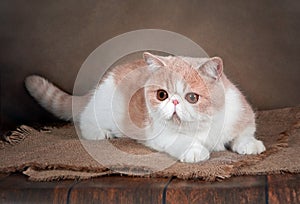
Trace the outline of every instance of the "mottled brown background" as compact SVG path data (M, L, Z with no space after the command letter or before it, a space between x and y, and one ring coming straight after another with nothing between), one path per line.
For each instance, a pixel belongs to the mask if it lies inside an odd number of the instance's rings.
M268 109L298 105L300 101L299 89L300 85L300 0L257 0L249 1L233 0L229 1L197 0L184 1L160 0L147 1L129 0L95 1L83 0L79 1L69 0L52 1L14 0L2 0L0 4L0 65L1 129L8 129L20 124L45 123L56 121L52 116L37 105L24 89L23 81L26 76L32 74L39 74L46 77L68 92L72 92L73 84L78 70L88 55L103 42L119 34L137 29L152 28L169 30L185 35L202 46L210 56L217 55L223 57L225 64L225 72L231 80L239 85L255 109Z

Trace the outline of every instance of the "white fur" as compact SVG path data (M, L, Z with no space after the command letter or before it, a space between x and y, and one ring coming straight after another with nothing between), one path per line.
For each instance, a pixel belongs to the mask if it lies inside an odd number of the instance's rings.
M258 154L266 150L263 143L255 138L255 128L254 115L250 107L243 99L242 95L236 87L228 82L225 89L221 81L228 78L222 78L223 64L221 58L202 58L176 57L183 60L198 71L200 75L204 72L205 80L210 79L209 84L213 84L212 109L206 113L199 112L195 105L188 102L185 98L186 94L192 91L180 75L162 70L161 66L168 66L168 62L175 58L155 56L145 52L144 57L150 71L149 75L142 76L144 72L134 70L133 75L126 74L127 80L121 80L117 86L115 72L110 72L100 85L96 87L93 94L80 97L68 95L40 76L31 76L26 79L26 86L32 96L45 108L58 117L69 121L72 116L72 98L74 110L73 120L78 121L82 137L91 140L99 140L107 138L126 136L132 137L147 146L159 151L165 152L183 162L198 162L208 159L211 151L218 151L225 150L225 144L231 144L231 149L240 154ZM140 128L131 123L128 106L133 89L144 87L145 95L151 84L167 88L168 98L152 106L146 96L146 107L149 115L148 127ZM224 88L224 103L220 104L223 100L220 94ZM136 83L137 77L143 84ZM178 104L174 105L172 100L177 100ZM202 103L201 95L197 104ZM178 66L185 66L186 64L179 63ZM86 99L90 100L86 106ZM165 76L157 78L157 76ZM170 77L170 79L163 78Z
M196 122L196 127L183 127L176 128L171 123L167 124L163 132L158 136L145 142L146 145L160 151L164 151L184 162L197 162L205 160L209 158L209 152L216 151L225 150L225 144L234 139L233 136L233 125L237 122L242 110L242 105L237 90L232 89L228 89L225 94L225 104L222 110L215 113L213 119L206 124L206 126L200 128ZM261 141L256 140L254 137L255 126L248 128L242 132L234 143L233 150L241 154L258 154L265 150L265 149ZM170 102L168 102L169 107L165 109L166 115L170 115L170 111L175 110L172 106ZM182 117L191 115L191 110L186 109ZM157 121L152 125L159 126L162 122ZM187 117L188 122L193 117ZM179 106L182 101L180 101L176 108L181 106ZM180 133L182 128L185 133ZM152 131L146 134L152 135Z
M234 151L240 154L258 154L266 150L262 142L256 139L255 138L255 134L256 128L255 123L249 124L249 126L247 127L234 138L232 134L232 128L235 123L237 123L240 114L244 111L240 99L239 95L238 90L230 89L227 92L226 96L225 107L226 107L225 112L225 122L224 135L225 133L224 139L225 139L224 143L226 143L232 140L233 140L232 149Z
M80 119L79 123L82 136L86 139L93 140L97 140L106 138L110 138L114 136L121 136L120 132L114 121L114 116L112 110L111 112L112 107L112 103L113 95L115 88L114 78L111 74L110 76L106 78L102 84L96 88L92 98L91 99L82 113ZM121 100L119 105L123 105Z
M239 133L235 133L234 126L238 121L241 114L244 111L239 92L235 87L225 90L225 102L222 108L211 116L195 112L192 106L184 98L188 88L179 80L169 92L169 98L161 102L158 107L154 108L146 101L147 108L152 121L151 126L145 129L146 140L140 140L141 143L158 151L162 151L167 153L183 162L198 162L208 159L211 151L218 151L225 150L225 144L232 142L232 150L242 154L258 154L264 151L265 148L261 141L256 140L254 136L255 128L255 123L251 124ZM82 113L80 119L80 129L84 138L92 140L96 140L113 137L119 137L125 134L120 128L120 121L126 121L127 105L124 93L116 91L116 87L113 74L110 74L99 87L95 88L95 93ZM177 124L172 120L174 113L177 114L181 122ZM175 106L171 100L178 100L179 104ZM209 73L214 74L210 66ZM127 131L129 137L130 135L130 127ZM198 102L201 103L201 96Z
M235 90L231 88L230 88L225 92L225 96L224 115L224 122L222 132L223 143L226 143L233 139L234 136L232 135L233 127L239 118L241 114L242 110L242 106L239 93Z
M264 151L265 151L265 147L262 142L254 138L254 135L255 129L250 127L243 131L239 137L235 139L232 146L232 150L240 154L258 154Z
M166 152L184 162L197 162L205 160L209 158L209 152L216 151L225 150L225 144L234 139L234 135L232 135L233 125L237 122L242 106L237 90L229 89L225 92L225 104L222 110L215 113L212 118L197 115L188 103L178 94L173 94L169 99L162 102L157 111L149 112L154 119L151 127L145 132L147 140L141 141L145 145L157 150ZM114 118L117 114L121 117L125 109L124 101L118 100L117 110L112 111L112 99L116 89L112 74L104 81L102 85L96 88L94 95L81 115L80 122L80 129L84 138L92 140L96 140L118 136L122 136L122 132L118 127ZM241 133L240 137L234 141L232 149L241 154L257 154L265 150L262 142L254 139L255 126L248 128ZM175 111L181 120L186 122L181 123L179 126L168 120L172 118ZM177 82L176 92L183 94L183 86L181 82ZM171 102L175 99L180 103L176 106ZM117 112L121 113L121 115L115 113Z

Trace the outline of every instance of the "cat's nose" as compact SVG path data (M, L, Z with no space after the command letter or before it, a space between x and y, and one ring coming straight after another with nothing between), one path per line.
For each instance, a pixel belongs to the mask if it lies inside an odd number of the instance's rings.
M173 101L172 99L172 103L176 106L178 104L179 104L178 100L174 99Z

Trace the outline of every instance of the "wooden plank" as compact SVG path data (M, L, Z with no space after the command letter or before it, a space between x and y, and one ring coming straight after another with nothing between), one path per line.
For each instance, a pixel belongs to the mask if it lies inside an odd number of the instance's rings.
M19 174L14 174L7 177L0 181L0 203L66 203L67 201L68 191L75 181L67 181L45 182L31 182L27 180L27 177Z
M163 178L140 178L113 176L108 177L96 178L91 180L83 181L74 186L71 191L69 197L70 198L69 203L134 203L162 203L162 196L164 188L170 179Z
M0 173L0 182L10 175L10 173Z
M166 196L166 203L180 203L182 204L187 203L202 203L200 204L211 203L217 204L220 203L255 203L257 204L262 203L266 203L265 189L265 185L266 181L265 176L243 176L239 177L235 177L219 182L214 182L212 183L200 181L185 181L176 179L171 182L167 189Z
M283 175L271 175L267 177L268 179L268 197L270 202L268 203L275 203L273 204L282 203L287 203L291 204L295 203L299 204L300 202L300 174L287 174Z
M300 203L300 174L271 175L269 176L244 176L231 178L225 181L209 183L209 182L173 179L167 186L169 179L165 178L138 178L114 176L98 178L84 181L73 181L41 182L29 182L26 177L18 174L8 175L3 174L0 178L0 203L162 203L164 197L163 195L165 190L166 203L268 203Z

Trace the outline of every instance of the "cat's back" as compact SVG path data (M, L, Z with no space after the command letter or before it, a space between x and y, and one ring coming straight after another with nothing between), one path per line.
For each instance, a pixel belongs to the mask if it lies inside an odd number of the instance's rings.
M125 79L130 75L134 74L134 72L141 72L141 70L145 70L147 67L147 65L143 59L139 59L135 60L127 62L123 62L122 64L118 64L109 69L108 70L100 81L99 85L100 87L102 83L108 80L113 80L113 82L116 86L121 83L123 79Z

